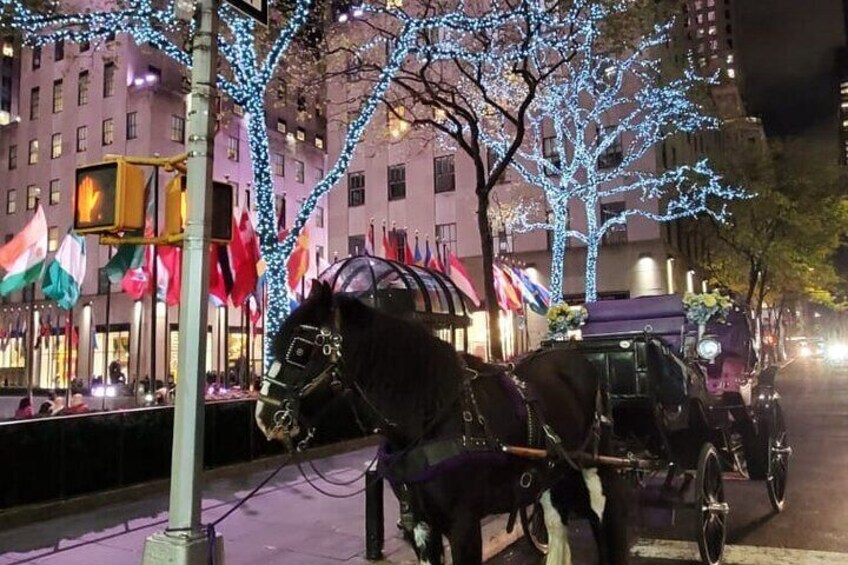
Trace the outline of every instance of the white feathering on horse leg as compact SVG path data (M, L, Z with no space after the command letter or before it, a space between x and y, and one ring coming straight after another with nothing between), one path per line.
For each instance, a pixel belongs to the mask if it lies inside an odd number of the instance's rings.
M560 514L552 505L549 491L545 491L539 499L543 509L544 519L548 534L548 551L545 562L546 565L572 565L571 556L567 529Z
M414 537L414 541L419 553L419 565L430 565L427 555L427 549L430 533L430 527L424 522L418 522L414 528L413 533Z
M606 498L603 491L603 486L599 476L597 468L582 469L582 475L588 491L590 499L590 504L593 511L597 516L599 520L603 520L603 518L606 502Z

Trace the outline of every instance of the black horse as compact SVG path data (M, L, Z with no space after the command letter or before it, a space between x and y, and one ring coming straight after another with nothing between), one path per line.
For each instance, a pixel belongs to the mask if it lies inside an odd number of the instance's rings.
M596 444L588 439L601 430L596 409L600 382L595 371L583 355L560 349L534 354L516 366L513 378L502 369L458 354L420 324L383 314L354 299L333 295L328 285L316 282L309 298L287 319L275 341L275 361L264 381L255 419L267 438L288 441L315 422L330 395L345 393L369 429L377 429L385 438L380 467L402 504L402 522L422 564L443 563L443 536L448 539L454 564L476 564L482 561L481 519L487 515L512 512L541 498L549 537L548 563L571 563L564 520L570 511L589 518L598 543L600 562L618 565L629 563L624 498L617 475L604 469L584 468L566 455ZM505 453L503 446L545 447L552 455L542 461Z

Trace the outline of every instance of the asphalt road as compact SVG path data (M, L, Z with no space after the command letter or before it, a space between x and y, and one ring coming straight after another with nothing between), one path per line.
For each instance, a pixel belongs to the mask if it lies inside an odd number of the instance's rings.
M791 458L786 509L780 514L772 514L763 482L725 480L725 486L730 507L728 543L725 564L730 565L826 565L848 564L848 371L827 370L820 361L793 362L779 373L778 386L794 453ZM691 511L661 501L649 490L635 495L632 529L634 541L634 565L668 565L697 563L697 550L693 543L694 522ZM594 548L586 523L573 521L569 530L575 565L596 563ZM529 545L522 541L492 560L489 565L535 565L543 562Z

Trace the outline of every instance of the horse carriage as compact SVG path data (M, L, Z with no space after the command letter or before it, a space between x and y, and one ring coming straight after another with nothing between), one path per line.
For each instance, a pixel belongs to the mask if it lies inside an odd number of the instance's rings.
M542 509L551 562L558 563L569 555L565 522L571 513L589 518L602 564L624 565L630 559L621 469L635 475L667 469L669 478L694 475L698 543L705 564L721 563L728 513L721 476L726 470L765 482L774 508L779 511L784 503L789 446L774 384L775 370L755 371L750 337L744 317L723 327L708 324L705 334L686 325L680 297L656 297L591 305L581 341L554 341L508 368L456 353L457 333L468 319L462 295L445 276L364 256L333 267L285 322L275 341L274 361L263 380L255 419L268 440L282 441L291 448L305 445L335 399L350 404L362 429L384 436L376 470L391 486L400 503L402 528L422 563L443 564L443 538L447 538L454 563L468 565L482 562L481 518L494 514L510 514L510 528L519 513L526 530L535 541Z
M684 475L683 490L694 482L693 504L697 525L695 536L703 563L710 565L721 563L726 535L729 505L725 498L722 474L729 471L745 479L764 481L771 507L778 513L784 508L789 455L791 450L775 384L776 366L759 370L746 315L732 308L723 323L711 322L701 327L688 324L680 296L670 295L589 304L581 340L549 341L544 346L578 351L586 356L600 374L607 398L605 418L612 428L612 454L619 467L630 470L637 480L652 471L667 470L665 488L670 488L676 476ZM531 537L540 546L538 534Z

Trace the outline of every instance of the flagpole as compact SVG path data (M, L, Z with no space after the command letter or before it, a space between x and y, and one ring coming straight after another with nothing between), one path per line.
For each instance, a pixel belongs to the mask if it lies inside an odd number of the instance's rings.
M103 356L103 391L102 410L106 410L106 390L110 380L108 361L110 330L111 300L112 290L110 280L109 291L106 295L105 320L105 333L102 356ZM108 260L112 259L114 248L110 245L108 248ZM96 326L94 329L96 336Z
M30 293L28 301L28 306L29 312L27 316L28 318L26 338L26 348L27 384L28 394L31 405L33 397L33 375L34 355L33 351L34 347L34 333L32 328L34 320L34 306L35 282L30 287Z
M68 325L66 333L66 340L65 347L67 360L66 391L66 406L70 406L71 390L71 376L73 364L72 362L73 354L73 347L72 343L73 339L73 306L68 313Z
M153 244L151 255L151 275L152 279L151 302L151 323L150 336L151 344L150 349L151 353L150 372L150 385L149 392L155 396L156 384L157 358L157 315L156 311L157 305L158 283L158 248ZM152 182L153 212L152 224L154 237L158 237L159 229L159 166L154 166L154 170ZM153 155L159 157L158 152Z

